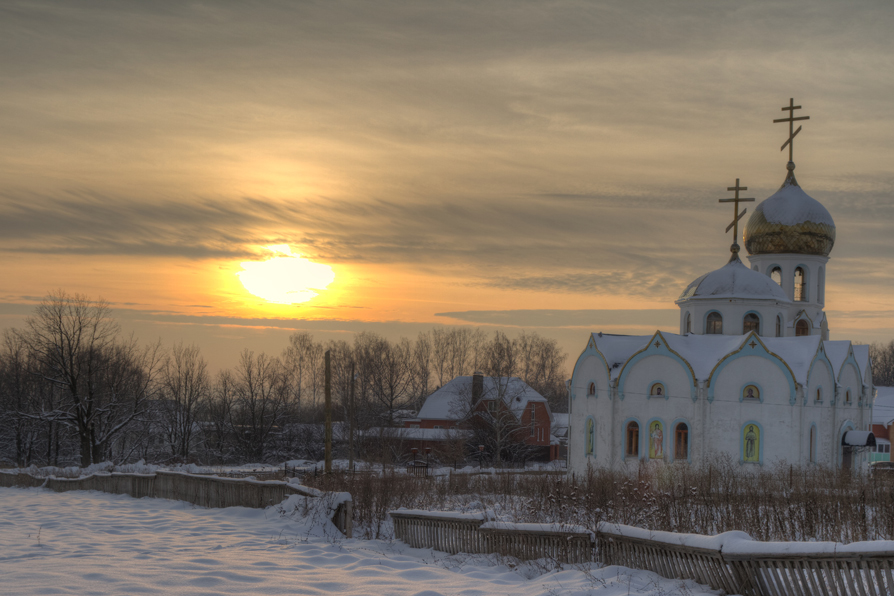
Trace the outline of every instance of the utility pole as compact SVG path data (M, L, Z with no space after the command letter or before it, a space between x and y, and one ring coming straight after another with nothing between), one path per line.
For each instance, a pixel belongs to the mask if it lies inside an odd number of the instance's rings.
M349 471L353 472L354 466L354 402L356 378L355 375L355 364L352 360L351 369L351 381L349 407Z
M331 473L332 469L332 413L331 390L331 365L330 350L325 350L325 473Z

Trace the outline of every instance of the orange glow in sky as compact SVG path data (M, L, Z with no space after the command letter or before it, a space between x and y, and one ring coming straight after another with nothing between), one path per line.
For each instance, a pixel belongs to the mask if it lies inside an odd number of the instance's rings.
M277 304L295 304L307 302L324 290L334 281L335 277L332 267L306 260L298 254L293 254L288 245L271 245L266 247L278 255L263 261L247 261L240 263L244 270L236 273L242 284L251 294Z

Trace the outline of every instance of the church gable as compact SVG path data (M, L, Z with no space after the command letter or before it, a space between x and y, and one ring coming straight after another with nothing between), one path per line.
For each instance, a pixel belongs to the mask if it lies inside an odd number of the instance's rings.
M626 396L647 398L662 397L666 399L673 397L688 397L694 401L697 399L696 380L692 367L682 356L671 348L661 333L656 331L649 344L631 356L621 369L618 382L618 397L623 400Z
M747 387L751 378L755 385L763 375L775 375L775 370L780 374L780 386L789 388L787 398L790 404L794 404L796 399L796 381L791 367L780 357L768 349L756 334L753 332L747 335L739 348L723 357L714 368L707 380L707 398L709 402L713 402L717 396L717 389L723 378L726 382L723 387L724 399L728 401L731 388L726 384L730 383L742 385L743 395L736 391L737 400L749 397ZM730 369L728 375L734 379L724 379L724 370ZM736 362L742 359L747 359L742 362ZM769 366L761 363L767 362Z

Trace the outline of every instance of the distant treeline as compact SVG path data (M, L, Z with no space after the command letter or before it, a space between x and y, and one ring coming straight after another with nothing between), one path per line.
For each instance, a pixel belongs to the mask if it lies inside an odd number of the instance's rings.
M0 348L0 465L88 465L105 460L126 461L223 463L321 457L326 350L330 350L334 420L347 420L352 380L354 392L354 425L360 437L364 429L399 425L407 410L418 410L427 395L453 378L479 370L492 377L518 376L548 399L554 411L566 411L565 358L556 341L527 332L513 338L468 327L437 327L412 339L392 341L370 332L358 333L352 341L317 342L310 333L293 333L279 356L245 350L234 368L212 375L197 345L141 345L135 338L123 336L107 302L58 290L44 298L22 328L5 330Z

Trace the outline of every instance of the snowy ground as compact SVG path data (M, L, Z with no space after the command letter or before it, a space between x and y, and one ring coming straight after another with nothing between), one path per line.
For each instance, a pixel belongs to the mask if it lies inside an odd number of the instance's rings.
M220 594L265 595L273 594L411 596L464 595L594 595L697 596L714 593L689 582L663 580L651 573L618 567L561 570L542 574L532 563L515 569L495 559L452 557L426 550L410 549L400 543L326 538L333 527L296 514L285 515L271 507L265 511L241 508L203 509L180 502L87 492L54 493L43 489L0 488L0 594L20 595L43 594L111 595L154 594L216 595Z

